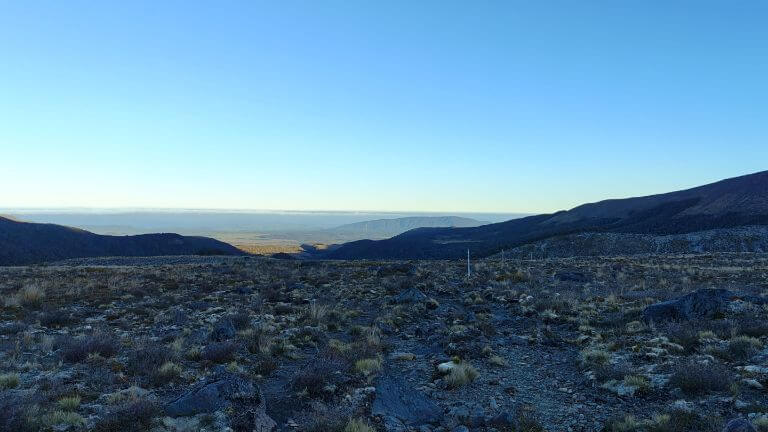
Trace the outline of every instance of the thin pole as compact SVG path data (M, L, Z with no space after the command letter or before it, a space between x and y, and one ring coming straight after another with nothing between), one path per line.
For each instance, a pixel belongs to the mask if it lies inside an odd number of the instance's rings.
M468 248L467 251L467 276L468 278L471 276L470 263L470 253Z

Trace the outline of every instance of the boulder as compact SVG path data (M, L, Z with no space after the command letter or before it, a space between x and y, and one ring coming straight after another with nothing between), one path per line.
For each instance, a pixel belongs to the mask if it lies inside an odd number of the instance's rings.
M399 423L406 426L413 426L417 427L426 424L437 424L443 419L443 411L423 393L415 390L413 385L406 382L403 378L392 375L382 375L377 381L375 396L371 412L373 416L380 416L386 424L395 424Z
M756 432L756 430L752 424L748 421L742 418L738 418L732 420L727 423L722 432Z
M648 322L679 321L689 320L697 318L711 318L718 314L726 312L729 303L737 297L732 291L721 289L701 289L683 296L676 299L651 305L645 308L643 312L643 319Z
M414 303L423 302L427 300L427 296L420 290L416 288L409 288L398 295L394 298L394 302L399 304L406 303Z
M275 422L266 415L266 403L257 385L250 378L229 373L218 373L194 386L172 401L165 405L165 414L171 417L193 416L206 413L213 413L217 411L231 410L238 413L232 424L238 426L238 430L269 432L276 426Z

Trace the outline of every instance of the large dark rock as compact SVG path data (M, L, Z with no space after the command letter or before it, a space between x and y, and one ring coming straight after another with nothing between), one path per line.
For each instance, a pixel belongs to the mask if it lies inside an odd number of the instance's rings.
M406 303L416 303L423 302L427 300L427 296L423 292L416 288L409 288L396 296L394 299L394 302L399 304Z
M643 312L643 319L650 322L675 321L691 320L697 318L711 318L718 314L726 312L728 304L737 297L733 292L723 289L702 289L672 300L651 305L645 308Z
M219 373L199 383L165 406L165 414L172 417L191 416L225 410L231 410L239 414L233 423L237 423L238 429L244 430L269 432L276 426L275 422L265 414L266 403L257 385L250 378L228 373Z
M749 421L739 418L738 419L734 419L728 422L724 428L722 432L756 432L756 430Z
M407 426L418 426L428 424L437 424L442 420L443 414L442 410L424 394L414 389L412 384L407 383L403 378L392 375L384 375L377 381L376 391L371 413L375 416L380 416L384 421L385 425L400 424ZM398 430L389 426L387 430Z

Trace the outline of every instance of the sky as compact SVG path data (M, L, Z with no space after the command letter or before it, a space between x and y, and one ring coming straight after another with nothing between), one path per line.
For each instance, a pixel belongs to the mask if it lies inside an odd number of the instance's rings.
M551 212L598 200L665 192L768 169L768 1L559 1L347 0L267 1L0 1L0 207L91 207L479 212Z

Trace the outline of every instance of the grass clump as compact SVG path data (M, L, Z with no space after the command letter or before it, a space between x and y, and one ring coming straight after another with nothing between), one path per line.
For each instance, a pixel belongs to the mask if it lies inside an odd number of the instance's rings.
M81 401L81 397L77 395L74 396L64 397L58 400L57 405L64 411L73 411L77 410L80 405Z
M51 427L60 425L75 426L83 425L85 422L84 418L79 414L75 412L69 411L56 410L43 416L42 421L46 426Z
M45 290L37 284L31 284L33 285L28 285L20 289L16 295L16 299L19 305L30 308L36 308L42 305L45 297Z
M363 375L368 376L380 370L382 366L382 362L381 358L369 358L365 359L360 359L355 362L355 370Z
M363 420L361 419L350 419L344 428L342 432L375 432L375 429Z
M178 365L170 361L166 362L155 371L152 376L152 380L155 385L163 385L175 380L180 376L182 372L182 368Z
M471 383L479 376L478 372L471 364L464 362L463 362L453 364L445 378L445 382L448 388L455 389Z
M729 358L735 361L743 361L748 359L758 351L763 346L760 340L754 337L741 335L731 339L728 343L727 354Z
M508 366L508 364L507 360L502 357L497 355L492 355L494 356L489 357L488 362L491 364L495 366L504 367Z
M582 360L585 365L604 365L608 363L611 358L611 353L603 349L587 349L581 353Z
M20 380L18 373L7 373L5 374L0 374L0 389L12 389L18 387Z
M647 393L650 389L650 381L646 377L638 375L626 375L623 381L626 386L635 387L638 393Z

